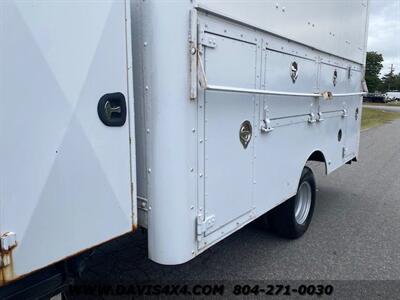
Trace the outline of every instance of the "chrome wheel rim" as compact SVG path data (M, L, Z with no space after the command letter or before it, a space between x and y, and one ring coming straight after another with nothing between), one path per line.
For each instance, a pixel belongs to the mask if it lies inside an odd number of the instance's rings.
M312 189L310 184L306 181L300 185L296 199L295 204L295 218L297 223L301 225L304 224L309 214L311 206L312 198Z

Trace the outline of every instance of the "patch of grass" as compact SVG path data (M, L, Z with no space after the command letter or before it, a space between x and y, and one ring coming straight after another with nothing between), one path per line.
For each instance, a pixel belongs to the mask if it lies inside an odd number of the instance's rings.
M364 102L365 105L380 106L400 106L400 101L394 101L392 102L386 103L382 103L368 102Z
M362 129L365 129L375 127L394 120L396 119L400 119L400 113L396 112L390 112L373 109L363 108L362 115L362 120L361 125Z

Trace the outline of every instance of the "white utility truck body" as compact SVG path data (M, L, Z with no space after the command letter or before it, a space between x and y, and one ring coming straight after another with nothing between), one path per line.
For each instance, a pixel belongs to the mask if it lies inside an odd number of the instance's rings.
M177 264L186 262L235 231L296 195L302 170L308 160L324 162L328 173L357 158L358 152L368 19L368 1L213 1L209 0L58 2L5 0L0 3L0 95L3 108L0 113L1 161L0 222L2 270L0 281L5 284L142 226L147 228L150 259L163 264Z

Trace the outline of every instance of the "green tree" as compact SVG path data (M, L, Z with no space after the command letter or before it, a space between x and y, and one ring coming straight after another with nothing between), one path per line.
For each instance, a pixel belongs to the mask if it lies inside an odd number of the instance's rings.
M379 74L383 66L382 62L383 62L383 55L373 51L374 52L367 52L366 67L365 79L369 90L369 92L374 92L378 90L382 83L381 79L379 78Z
M396 75L394 72L394 70L392 67L391 71L383 76L382 81L381 88L380 88L383 92L392 91L396 91L400 90L400 73Z
M396 75L395 74L394 83L393 90L400 91L400 73Z

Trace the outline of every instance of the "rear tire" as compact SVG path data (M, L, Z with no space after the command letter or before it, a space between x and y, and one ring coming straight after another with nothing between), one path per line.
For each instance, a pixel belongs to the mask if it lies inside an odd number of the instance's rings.
M314 209L316 197L316 185L314 176L312 170L308 167L304 167L296 195L286 201L269 212L267 216L272 229L279 235L286 238L293 239L301 237L307 230L311 221Z

